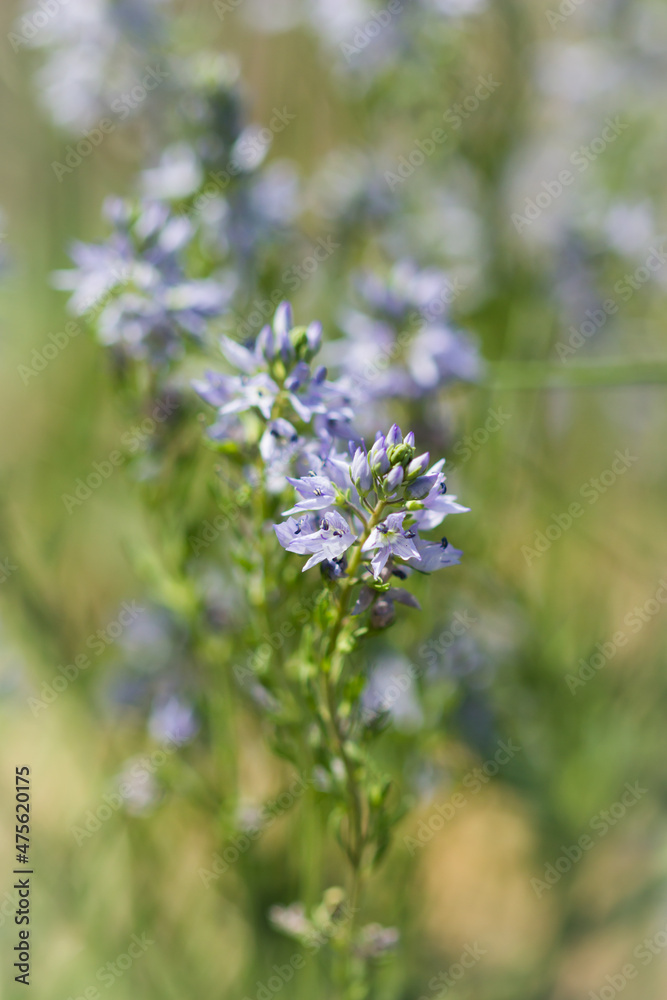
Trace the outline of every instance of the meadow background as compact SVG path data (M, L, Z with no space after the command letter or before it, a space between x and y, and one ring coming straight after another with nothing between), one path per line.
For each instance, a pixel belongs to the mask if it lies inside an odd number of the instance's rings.
M469 946L484 952L447 996L473 1000L660 1000L667 987L667 826L665 608L656 595L667 575L664 526L667 261L661 262L666 207L664 187L667 8L659 2L561 4L516 0L469 4L413 5L425 26L385 50L386 32L351 56L340 47L359 27L354 13L338 39L313 26L314 5L242 1L223 13L195 0L172 9L173 44L185 54L204 48L237 56L248 118L260 125L285 106L295 118L274 140L267 158L292 162L302 179L337 197L356 182L351 164L375 162L372 206L348 198L349 215L330 224L344 246L292 295L297 318L317 317L335 335L340 309L340 269L385 258L392 247L458 277L464 289L451 306L455 322L477 338L486 364L478 382L452 385L435 398L405 404L404 418L426 428L451 462L450 487L472 510L447 531L465 554L461 567L420 583L421 616L402 615L385 642L425 675L433 658L438 667L397 718L385 762L412 791L412 800L366 901L367 918L402 927L402 945L379 968L378 996L399 1000L441 996L433 978L450 970ZM2 239L0 409L0 559L6 559L0 591L0 933L1 997L21 996L10 971L14 933L11 888L14 767L31 764L34 802L34 999L80 998L91 984L122 998L255 998L275 963L287 963L297 947L271 930L266 911L299 896L297 859L310 850L308 802L299 800L221 877L205 886L200 874L222 845L200 778L216 772L207 743L197 740L156 769L150 807L117 810L79 844L75 833L132 761L153 750L138 692L165 667L188 674L176 623L167 626L138 566L150 532L132 478L119 469L69 514L61 497L115 449L129 425L114 401L104 352L83 332L26 383L19 370L68 322L65 297L49 285L52 270L65 267L71 239L102 240L101 200L136 190L136 173L157 155L148 127L169 133L169 98L159 92L73 171L57 179L52 166L73 139L44 112L34 78L44 53L12 48L7 35L24 8L9 0L0 11L0 78ZM239 720L244 794L254 803L277 796L288 777L262 747L260 722L250 711ZM32 712L29 702L133 599L149 613L91 657L91 666L43 711ZM448 137L392 190L385 176L440 126ZM125 952L134 933L155 943L107 988L96 972ZM291 998L331 995L312 961L281 992ZM593 845L551 885L535 885L584 835ZM496 755L499 739L521 748L486 782L468 778ZM458 125L455 110L489 76L498 84ZM402 198L390 234L374 221L373 205ZM623 126L599 153L574 155L602 134L609 118ZM327 841L321 861L334 883L343 867L339 850ZM309 238L327 237L326 214L311 213ZM543 209L524 226L516 217L542 194ZM457 613L475 622L450 643L449 631ZM462 795L444 823L428 823L458 793ZM620 807L627 783L642 790L635 803ZM603 310L599 331L581 326ZM574 177L554 198L563 169ZM288 245L280 264L300 262ZM631 962L638 975L618 974Z

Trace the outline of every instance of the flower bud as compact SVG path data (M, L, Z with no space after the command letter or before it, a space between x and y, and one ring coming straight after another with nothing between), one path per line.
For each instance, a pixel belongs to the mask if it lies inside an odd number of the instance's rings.
M390 463L385 445L385 439L382 437L377 439L371 449L369 456L370 465L374 473L383 475L390 470Z
M407 471L407 477L410 478L421 474L427 470L430 459L430 455L428 451L412 460L408 466Z
M405 497L410 500L419 500L425 498L429 493L437 481L437 475L430 476L422 476L416 479L405 488Z
M279 337L287 334L293 328L293 318L291 306L289 302L283 301L278 306L274 315L273 324L273 330Z
M393 424L386 437L386 442L387 448L400 444L403 440L401 431L397 424Z
M404 471L401 465L392 468L385 479L385 484L388 490L392 492L400 486L404 477Z
M282 302L278 307L274 316L273 323L273 329L276 339L276 345L284 362L287 364L294 358L294 349L289 336L289 332L293 324L291 305L287 302Z
M306 330L306 335L310 351L315 354L319 351L322 340L322 324L316 321L310 323Z
M404 443L414 448L415 446L415 438L414 434L411 430L404 438Z
M302 327L293 327L290 333L289 339L298 358L303 359L308 356L309 348L307 337L306 328Z
M404 443L401 443L388 449L387 455L392 466L399 465L407 465L412 459L414 455L414 449Z
M374 473L382 475L386 474L391 467L387 453L385 449L378 450L378 452L373 463L372 468Z
M275 338L270 326L266 324L259 333L257 340L257 346L266 360L271 362L275 355Z
M368 457L362 448L357 448L352 462L350 468L350 473L352 481L360 492L365 492L369 490L373 483Z

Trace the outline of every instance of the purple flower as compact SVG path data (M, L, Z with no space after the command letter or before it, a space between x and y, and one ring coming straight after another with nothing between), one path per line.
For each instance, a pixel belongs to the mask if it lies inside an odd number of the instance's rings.
M262 372L253 376L228 376L228 384L230 391L230 397L234 393L234 398L230 398L220 409L221 415L241 412L253 408L259 409L265 419L269 420L275 400L280 391L279 387L268 374Z
M432 479L435 472L435 480L428 493L422 501L424 509L414 513L416 527L421 531L429 531L441 524L443 520L448 514L466 512L470 510L456 502L456 496L447 494L445 475L440 470L444 462L438 462L429 471L427 476L422 477L423 481Z
M194 711L191 705L182 701L174 695L165 702L153 708L149 721L149 731L152 737L161 742L171 741L179 745L189 742L197 732L198 726Z
M385 481L387 489L394 491L402 484L404 476L404 471L402 466L394 466L386 477Z
M283 361L288 365L294 358L294 348L289 336L290 331L293 327L293 316L290 302L284 301L277 307L273 322L273 330L276 336L276 341L277 353L279 353Z
M320 349L322 341L322 324L318 321L312 321L306 329L306 336L309 347L313 355L317 354Z
M222 337L220 343L223 354L232 365L248 374L252 374L266 367L279 353L286 363L295 358L289 335L291 327L291 308L287 302L282 302L274 315L273 326L266 325L260 332L252 350L225 336Z
M383 397L418 397L454 380L471 381L478 379L482 370L482 362L476 342L465 333L454 329L448 324L445 307L450 298L450 284L447 274L434 269L420 270L409 260L399 261L385 280L371 274L362 275L356 282L358 292L364 301L365 312L347 312L339 322L350 342L342 365L353 386L358 386L360 401L366 402L369 395L376 399ZM416 312L423 318L422 326L405 341L402 334L407 319ZM390 358L400 362L389 367L387 363Z
M408 484L405 491L405 498L408 500L424 500L429 494L437 482L437 476L428 475L418 477Z
M260 441L260 453L268 467L277 463L286 466L299 448L300 442L298 433L293 425L287 420L282 418L270 421Z
M330 480L324 476L311 475L296 479L288 477L288 481L294 486L297 492L302 498L292 509L282 512L287 515L309 510L323 510L335 504L336 494L336 488Z
M361 492L366 492L371 489L373 482L372 474L370 468L368 456L364 449L360 447L356 449L350 468L350 474L352 480Z
M194 380L192 386L201 398L214 407L219 408L226 404L229 400L234 388L235 384L232 377L212 370L207 370L204 379L200 380Z
M396 445L402 443L403 439L401 431L397 424L393 424L385 438L386 446L388 448Z
M256 407L266 420L271 420L275 410L281 410L290 423L310 424L315 439L310 447L302 428L298 446L291 450L291 459L306 451L318 454L332 447L337 439L347 441L361 441L351 425L353 413L349 405L349 398L341 383L328 380L326 368L321 366L313 371L308 360L319 347L321 336L321 325L313 322L306 328L293 329L291 307L284 301L276 311L272 326L263 327L253 346L246 346L226 337L221 338L220 346L225 358L243 374L223 375L208 372L205 380L193 383L195 389L207 402L218 407L220 419L213 435L222 439L231 428L224 418ZM265 434L265 462L271 463L274 452ZM299 464L311 470L314 466L312 459L308 464L304 461ZM293 416L285 412L285 402L291 406ZM276 475L276 489L281 489Z
M304 571L324 561L338 561L358 537L353 533L346 519L337 510L324 515L317 529L308 535L301 532L299 523L290 518L286 525L278 525L274 526L280 542L288 551L303 555L309 554L310 556L303 568Z
M285 521L280 524L274 525L274 529L281 545L288 550L295 551L289 547L300 538L298 536L309 534L315 531L317 524L316 516L312 514L307 514L298 519L290 517Z
M428 452L426 452L412 460L409 464L407 470L407 476L409 478L415 475L420 475L424 473L428 467L430 456Z
M76 268L53 273L55 287L74 291L68 307L77 315L86 314L95 321L99 338L104 344L117 346L132 357L159 364L179 356L187 339L201 340L210 319L221 314L229 303L233 289L230 280L187 280L183 253L196 232L192 222L181 216L174 216L166 204L153 200L144 200L136 207L119 199L109 199L105 205L105 213L114 230L103 245L74 244L71 252Z
M410 567L424 573L430 573L445 567L459 564L462 555L461 551L450 546L445 537L441 541L435 542L417 539L416 544L419 557L406 560Z
M390 470L390 463L387 453L386 440L384 436L380 434L376 439L369 453L369 462L374 473L383 475Z
M363 547L364 552L375 551L371 561L374 577L378 579L391 555L406 560L411 559L419 561L421 556L415 545L415 532L403 530L402 524L407 512L389 514L384 522L373 529Z
M473 341L465 334L439 323L423 327L416 336L410 348L407 361L409 370L420 390L435 388L444 382L453 380L474 381L480 377L482 366L478 350Z
M267 350L267 343L261 332L257 340L253 351L226 336L220 337L220 345L222 352L231 365L248 374L254 374L258 368L263 366L265 362L262 347Z

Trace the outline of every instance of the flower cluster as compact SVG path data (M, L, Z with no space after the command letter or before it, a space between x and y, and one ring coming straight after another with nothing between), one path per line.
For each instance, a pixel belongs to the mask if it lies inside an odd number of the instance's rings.
M26 0L25 16L17 21L9 37L15 52L27 46L46 50L46 57L37 75L42 101L56 125L75 133L93 126L106 114L122 120L143 103L132 98L131 91L140 85L151 59L160 53L159 44L164 34L164 20L159 11L160 0L135 0L131 3L118 3L113 0L72 0L42 9Z
M108 199L104 211L115 229L105 244L97 245L76 243L70 252L77 268L54 273L56 287L73 290L69 308L78 315L92 309L96 311L99 336L103 343L116 347L132 357L148 361L156 366L182 354L184 339L201 340L207 321L220 314L228 302L232 291L227 281L213 279L193 280L186 278L183 254L193 235L193 225L186 217L172 214L168 206L160 201L142 201L136 210L130 204L119 199Z
M326 469L331 464L328 457L338 439L347 442L356 436L351 424L353 414L347 396L339 384L329 380L324 366L313 368L312 362L321 345L322 327L316 321L305 327L294 326L290 304L284 301L277 309L272 325L263 328L253 345L246 347L226 337L221 338L221 349L228 363L238 371L234 375L208 370L204 379L193 384L200 397L218 410L218 420L209 431L210 438L222 442L233 437L239 414L250 411L260 416L262 429L258 450L265 465L269 487L276 493L284 488L286 475L298 462L309 468Z
M217 409L218 420L209 430L209 436L223 445L256 445L265 470L265 480L270 491L281 494L288 482L297 490L296 504L283 512L288 519L274 526L278 541L287 551L307 557L304 570L318 565L329 580L346 578L350 583L366 578L354 610L358 614L372 606L375 624L388 623L393 617L393 601L418 607L411 593L388 585L392 575L404 579L410 570L428 573L459 562L461 552L450 546L445 538L435 541L420 535L437 528L448 514L467 511L447 491L442 459L431 466L428 452L417 456L413 432L403 435L395 423L386 435L379 433L369 450L352 429L353 411L341 383L329 380L325 369L311 364L321 345L322 327L316 321L305 327L294 326L290 303L284 302L278 307L271 326L265 326L252 345L245 346L223 336L220 349L236 373L209 372L193 386L202 398ZM246 413L254 418L241 422L239 418Z
M452 381L475 381L481 374L481 362L477 346L468 334L454 328L448 318L449 304L456 295L458 286L443 272L436 269L418 270L411 260L401 260L384 281L373 274L359 275L355 288L363 303L360 310L346 310L341 319L341 325L350 342L346 346L344 367L348 377L367 397L418 397ZM407 329L412 323L414 331Z
M427 532L439 526L447 515L468 510L447 493L442 459L430 467L429 453L416 456L414 433L403 434L395 423L386 435L379 433L369 451L359 445L349 457L331 453L327 458L327 470L313 470L306 476L290 479L299 497L295 505L283 513L289 518L275 527L278 539L287 551L309 556L303 570L321 563L330 579L345 576L354 581L358 570L369 571L373 580L361 592L355 611L359 613L381 598L389 615L393 614L392 601L415 605L415 600L407 592L387 586L393 574L404 579L409 568L426 574L459 562L462 553L449 545L446 538L435 541L421 538L420 531Z

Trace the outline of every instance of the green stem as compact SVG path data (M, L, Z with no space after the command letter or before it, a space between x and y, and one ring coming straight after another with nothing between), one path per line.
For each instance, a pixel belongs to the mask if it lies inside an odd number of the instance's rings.
M380 499L373 510L371 517L365 525L364 531L356 546L348 566L346 577L341 586L341 595L337 615L333 625L328 645L324 657L324 666L326 671L330 670L331 660L335 652L339 636L348 612L353 588L357 581L356 576L362 557L362 549L373 529L381 522L386 500Z
M321 675L324 694L326 716L333 743L345 768L350 820L349 839L347 851L351 866L348 898L352 910L345 937L346 949L344 956L346 991L353 985L355 978L353 951L355 916L359 904L363 871L363 858L367 840L367 829L365 829L363 801L357 777L355 764L346 750L345 739L338 716L336 676L332 670L332 660L336 654L339 638L348 614L353 589L357 581L357 573L361 563L363 546L373 530L381 521L386 504L385 500L379 499L368 521L364 519L364 530L349 562L346 577L342 584L338 607L322 662L323 671Z

